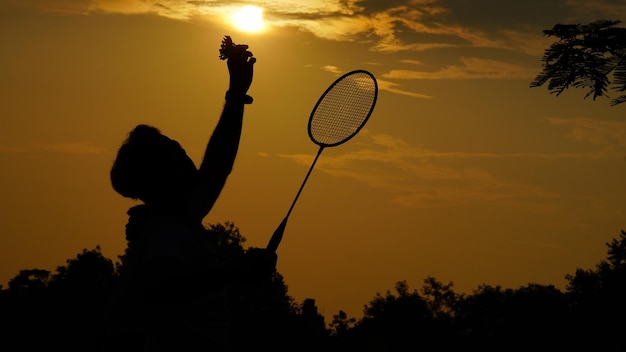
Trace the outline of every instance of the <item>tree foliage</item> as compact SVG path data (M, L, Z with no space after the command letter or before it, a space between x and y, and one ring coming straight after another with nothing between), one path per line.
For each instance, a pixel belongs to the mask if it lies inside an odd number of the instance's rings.
M79 293L85 293L86 291L99 292L106 291L112 284L116 277L115 267L111 259L107 258L103 255L100 247L96 246L93 250L89 250L85 249L74 258L66 260L66 265L58 266L55 273L51 276L49 287L54 290L62 290L66 292Z
M32 292L41 291L45 289L48 285L50 280L50 271L42 269L23 269L25 270L20 270L19 274L12 278L8 283L9 290L16 292Z
M573 330L580 334L595 337L599 343L598 347L611 347L610 343L626 329L626 322L624 318L626 311L626 232L622 230L619 237L606 244L608 248L606 260L602 260L592 269L584 269L578 268L573 275L565 275L568 281L567 292L571 304L572 316L576 328Z
M530 87L538 87L547 84L548 90L554 94L559 95L570 87L587 89L586 98L591 96L594 100L599 97L609 97L609 88L619 93L626 91L626 28L617 27L621 22L617 20L598 20L587 24L556 24L552 29L542 31L546 36L559 38L544 52L542 59L542 70L531 83ZM610 100L611 105L621 104L626 101L626 95L622 94Z
M406 281L397 282L393 291L378 293L363 308L363 318L352 318L342 311L334 315L329 330L325 327L323 314L318 314L314 299L306 299L303 304L297 304L287 293L287 286L279 273L264 281L233 286L230 291L235 333L233 352L270 349L274 351L380 351L414 350L549 351L622 350L626 310L626 233L622 230L620 236L607 243L607 257L591 269L577 269L574 274L566 275L568 284L564 292L551 285L528 284L515 289L483 284L470 294L457 294L453 289L453 283L444 284L433 277L427 277L419 290L411 289ZM124 264L114 264L97 247L92 250L84 250L53 273L39 269L22 270L9 283L9 288L0 290L0 309L7 326L3 331L3 342L20 350L41 350L90 351L97 343L103 308L110 290ZM242 245L246 240L232 223L210 226L207 230L217 236L223 252L236 256L246 251Z
M119 256L120 262L115 263L103 256L100 246L90 250L84 249L74 258L67 260L65 265L58 266L55 272L39 269L22 270L10 280L8 289L0 291L0 309L7 326L3 331L3 343L15 346L16 350L33 351L38 350L95 351L104 328L104 315L111 295L117 287L117 282L130 264L126 254ZM326 333L322 316L315 314L316 308L310 304L300 306L294 302L280 273L276 272L272 276L260 281L232 285L229 290L229 301L233 319L234 337L233 352L246 351L256 348L271 348L275 351L286 351L290 336L316 336L321 339ZM245 252L253 249L242 247L246 240L233 223L207 225L207 234L214 237L218 244L219 255L232 259L243 256Z
M346 334L349 330L353 328L355 323L356 323L357 319L352 317L349 318L346 312L341 309L337 314L333 315L332 320L329 325L330 334L333 336L340 336Z
M395 284L395 292L388 291L384 294L378 293L373 298L363 309L363 317L355 322L342 315L335 316L335 326L342 326L345 328L333 330L335 347L344 346L350 350L356 350L395 351L403 349L414 350L418 348L445 350L456 348L454 336L456 333L452 319L456 305L455 300L459 297L452 289L453 283L443 284L434 278L429 276L424 280L424 284L421 290L410 289L407 281L400 281ZM346 329L350 324L352 328Z

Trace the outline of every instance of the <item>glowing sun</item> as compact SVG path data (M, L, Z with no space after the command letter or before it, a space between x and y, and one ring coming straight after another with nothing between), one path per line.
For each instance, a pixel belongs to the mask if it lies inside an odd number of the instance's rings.
M256 6L250 6L252 5L243 7L237 11L233 14L232 19L234 26L238 29L245 32L258 32L263 30L264 28L263 12L262 9Z

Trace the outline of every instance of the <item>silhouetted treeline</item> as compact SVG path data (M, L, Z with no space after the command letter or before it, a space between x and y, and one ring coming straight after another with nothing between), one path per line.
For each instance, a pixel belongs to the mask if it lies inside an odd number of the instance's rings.
M318 313L313 299L307 299L301 304L295 303L279 273L264 281L231 287L229 296L234 327L233 338L234 351L266 350L285 351L435 351L469 350L494 351L626 351L626 232L622 231L620 236L608 243L607 257L591 269L576 269L575 273L566 275L567 286L564 292L551 285L530 284L514 289L483 284L470 294L459 294L454 291L453 283L443 284L433 277L427 277L419 290L410 289L406 281L397 282L393 292L378 293L364 306L362 318L349 317L341 310L325 323L324 317ZM96 351L103 327L103 316L109 296L124 268L124 255L115 263L101 254L100 247L90 250L84 250L53 273L43 269L25 269L9 281L9 288L0 290L0 313L2 317L2 344L23 351L49 350L74 351ZM238 256L243 254L245 239L232 223L208 226L207 231L219 237L223 255Z
M599 262L594 269L577 269L574 275L565 275L568 283L565 293L550 285L529 284L516 289L504 289L499 286L482 285L468 295L454 293L453 283L443 284L432 277L425 278L422 290L410 290L406 282L397 282L394 293L378 294L364 308L364 316L359 320L349 319L341 312L333 317L330 327L334 338L333 345L339 348L372 351L392 351L400 349L438 351L467 350L496 351L626 351L626 244L626 232L622 231L620 236L609 243L607 259Z

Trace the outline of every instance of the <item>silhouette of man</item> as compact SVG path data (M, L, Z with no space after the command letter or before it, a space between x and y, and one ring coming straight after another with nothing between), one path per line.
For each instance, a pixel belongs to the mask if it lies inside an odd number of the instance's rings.
M179 143L165 136L155 127L141 124L135 127L120 148L110 172L112 187L123 196L144 202L128 210L129 220L126 226L127 249L122 294L117 296L118 306L110 316L117 321L107 324L114 327L108 334L108 346L114 350L151 351L229 351L229 326L225 287L234 280L250 279L256 275L270 275L275 269L277 255L261 249L249 250L244 259L235 264L222 262L217 254L216 241L207 232L201 222L214 205L232 169L236 156L242 130L244 106L253 100L246 94L252 82L255 59L245 45L238 45L234 54L229 55L227 62L230 80L221 116L209 140L200 167L196 167Z

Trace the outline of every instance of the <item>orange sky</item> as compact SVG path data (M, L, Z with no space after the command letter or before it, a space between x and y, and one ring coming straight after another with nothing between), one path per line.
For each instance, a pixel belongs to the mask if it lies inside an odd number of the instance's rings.
M571 90L556 98L544 88L528 88L539 69L542 52L552 41L540 32L558 23L585 23L599 18L626 19L626 1L541 0L460 2L448 0L360 1L246 1L264 9L265 31L250 34L234 28L230 16L237 9L227 1L3 0L0 4L0 206L0 284L4 285L23 268L54 269L83 250L100 245L105 255L113 259L124 251L125 211L135 203L116 194L109 185L108 172L116 151L128 131L137 123L150 123L181 143L197 163L219 115L227 82L226 64L217 57L222 35L231 35L236 42L247 43L258 60L250 93L256 101L246 108L245 124L236 167L207 223L233 221L252 246L263 247L287 211L318 149L307 137L308 115L321 93L341 73L365 68L377 76L381 90L374 113L363 131L348 143L324 150L293 211L279 253L278 267L296 300L314 298L328 322L340 309L355 317L377 292L383 293L403 279L416 289L429 274L467 294L482 284L515 288L529 283L550 284L565 288L564 276L579 268L590 268L606 256L606 243L626 228L626 106L610 107L607 99L585 100L583 91Z

